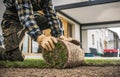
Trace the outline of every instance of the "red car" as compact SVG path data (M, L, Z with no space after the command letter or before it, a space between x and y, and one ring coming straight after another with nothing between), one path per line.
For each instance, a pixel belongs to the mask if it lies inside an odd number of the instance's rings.
M104 53L107 52L118 52L118 50L116 49L104 49Z

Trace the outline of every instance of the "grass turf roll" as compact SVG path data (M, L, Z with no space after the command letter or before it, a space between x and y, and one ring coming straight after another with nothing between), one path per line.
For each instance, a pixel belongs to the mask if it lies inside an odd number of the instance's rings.
M43 57L47 63L51 66L55 68L59 68L74 67L80 65L81 63L84 59L84 53L82 49L81 50L80 46L74 44L66 41L60 40L57 41L59 42L55 45L55 49L53 51L49 51L43 50L42 54L43 56Z

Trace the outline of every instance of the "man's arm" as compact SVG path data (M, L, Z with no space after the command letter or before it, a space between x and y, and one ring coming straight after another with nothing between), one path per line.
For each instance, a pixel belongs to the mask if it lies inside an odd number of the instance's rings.
M16 0L16 7L18 14L21 24L27 28L28 29L28 33L33 39L37 41L38 44L48 51L52 51L53 50L55 46L54 43L57 43L57 40L53 37L48 37L42 34L42 30L41 32L35 20L33 13L33 9L32 5L31 0Z
M47 17L48 23L48 24L52 30L51 33L53 36L58 37L62 36L63 35L63 31L61 22L59 18L57 17L56 12L52 3L52 0L45 0L44 3L44 7L43 5L44 9L43 12L44 12L46 19Z
M37 37L42 34L42 30L41 32L35 20L33 13L33 9L32 5L31 0L16 0L15 4L16 2L16 7L19 18L20 21L22 25L28 29L28 34L35 40L37 40Z

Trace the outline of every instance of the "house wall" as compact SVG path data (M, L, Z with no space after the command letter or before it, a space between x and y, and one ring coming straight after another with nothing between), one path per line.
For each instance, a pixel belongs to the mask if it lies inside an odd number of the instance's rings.
M83 37L82 35L82 47L86 54L87 53L91 53L89 52L88 43L88 31L87 30L83 30L82 33Z

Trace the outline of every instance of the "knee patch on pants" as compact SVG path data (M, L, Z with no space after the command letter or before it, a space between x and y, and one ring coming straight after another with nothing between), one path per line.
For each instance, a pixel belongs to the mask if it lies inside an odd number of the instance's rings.
M3 33L5 45L6 51L7 51L17 48L19 45L19 43L16 29L15 27L8 27L10 28L3 29L4 35Z

